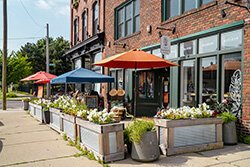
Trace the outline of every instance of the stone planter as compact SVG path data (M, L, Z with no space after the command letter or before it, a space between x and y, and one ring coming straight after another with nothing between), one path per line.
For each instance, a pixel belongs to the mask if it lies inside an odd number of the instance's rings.
M237 144L237 140L236 125L234 121L229 122L231 123L223 123L223 140L224 144L229 145L233 145Z
M67 136L68 137L72 140L75 141L76 139L76 117L74 116L63 113L60 114L62 123L61 129L63 133L64 132Z
M34 104L30 102L29 103L29 109L30 115L34 117L35 113L35 104Z
M158 119L154 119L157 130L158 143L160 147L163 154L166 155L172 155L186 153L191 152L195 152L209 150L221 148L223 147L222 136L222 119L218 118L203 118L199 119L192 119L176 120Z
M148 132L144 134L143 135L141 139L140 143L136 143L134 142L132 143L132 147L131 158L134 160L144 162L149 162L157 160L159 158L160 154L159 148L157 140L157 135L155 131L151 131L153 132Z
M60 115L61 111L60 109L52 108L50 108L50 127L56 131L60 133L61 133L62 127L61 119Z
M23 101L23 108L25 111L29 110L29 102L27 101Z
M123 135L124 125L123 123L116 123L100 125L92 123L88 121L83 120L80 118L76 118L77 129L77 133L80 140L81 145L89 150L94 153L95 156L99 158L105 162L109 162L119 160L121 160L125 158L124 145L124 139Z

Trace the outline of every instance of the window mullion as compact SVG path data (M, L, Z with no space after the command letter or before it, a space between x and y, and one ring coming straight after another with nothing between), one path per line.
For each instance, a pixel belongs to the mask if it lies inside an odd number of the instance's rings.
M126 6L122 7L125 8L122 10L124 10L123 14L124 14L123 20L123 24L124 30L122 33L122 36L125 37L126 32L125 34L126 31Z
M134 19L135 15L134 17L135 11L134 12L135 8L135 1L132 1L131 4L132 4L131 7L132 8L131 11L131 27L130 27L132 31L131 33L134 33L135 32L135 28L134 24L135 26L134 21Z

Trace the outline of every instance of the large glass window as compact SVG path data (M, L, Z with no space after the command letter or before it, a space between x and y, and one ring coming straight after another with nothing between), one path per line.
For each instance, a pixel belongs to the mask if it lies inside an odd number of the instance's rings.
M87 12L85 11L82 15L82 39L85 40L87 39Z
M196 40L191 40L193 41L188 41L180 44L180 55L181 57L186 56L187 56L191 55L196 54Z
M216 90L217 76L217 66L216 57L214 56L215 57L211 57L203 58L201 60L201 82L200 80L201 87L201 91L200 89L201 94L201 98L200 103L207 102L207 104L212 97L213 99L217 98Z
M229 89L231 82L232 77L235 71L239 69L240 71L241 69L241 53L235 53L231 54L223 55L224 60L223 61L223 65L224 81L224 89L223 97L224 99L229 98Z
M153 54L161 58L162 58L162 55L160 51L160 48L158 48L153 50L152 49L152 54Z
M182 75L181 82L181 106L195 106L195 96L196 98L195 89L195 60L186 60L188 61L183 61L181 64L181 77Z
M75 59L74 63L74 67L75 69L80 68L82 67L82 63L81 58L77 58L79 59Z
M116 9L116 17L117 21L116 26L116 38L119 38L131 35L132 34L135 32L138 32L140 29L140 0L130 0L130 2L126 3L126 5L121 6Z
M116 71L114 70L109 72L111 73L110 74L113 78L114 76L114 82L111 83L111 89L116 89Z
M118 87L117 85L118 89L120 89L118 88L123 89L123 71L121 70L117 70L117 79Z
M139 76L139 97L142 98L150 98L150 99L154 98L154 73L152 72L138 72Z
M221 49L230 49L242 47L242 35L243 37L242 31L240 28L239 30L223 33L221 35Z
M79 39L77 38L79 38L78 34L79 30L78 32L79 28L78 26L79 24L79 20L77 17L74 21L74 45L76 45Z
M165 11L163 11L166 17L167 20L169 18L172 17L179 15L180 7L180 1L178 0L165 0Z
M97 1L95 4L94 2L93 9L93 35L96 35L98 31L98 25L99 11L99 7Z
M193 9L196 8L197 4L196 6L197 1L195 0L184 0L184 11L188 11Z
M165 59L171 59L179 57L178 56L178 45L172 45L171 47L171 51L169 55L165 56Z
M216 35L212 36L206 37L199 39L199 53L204 53L213 52L217 50L218 48L218 35Z
M202 4L206 4L212 2L214 0L202 0Z

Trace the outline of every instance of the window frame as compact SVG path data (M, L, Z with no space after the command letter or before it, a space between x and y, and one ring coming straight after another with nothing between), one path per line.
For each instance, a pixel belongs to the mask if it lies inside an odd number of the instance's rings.
M139 1L139 5L140 4L140 0L128 0L120 5L114 9L115 16L114 23L114 38L115 40L126 37L130 36L135 33L140 31L140 29L139 27L139 31L136 31L135 23L136 17L139 17L140 19L140 11L137 13L139 14L135 15L135 7L136 1ZM132 5L131 8L131 19L126 19L126 7L130 5ZM131 21L131 32L130 34L126 34L127 31L126 26L126 22L129 20ZM121 22L118 21L119 13L120 10L123 10L123 21ZM123 31L121 36L119 36L119 25L120 25L123 24ZM140 8L139 6L139 10L140 10ZM140 23L139 26L140 27Z

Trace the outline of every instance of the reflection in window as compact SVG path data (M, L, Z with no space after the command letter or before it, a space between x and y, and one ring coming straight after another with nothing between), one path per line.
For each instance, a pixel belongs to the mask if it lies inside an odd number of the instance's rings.
M75 60L74 65L75 69L80 68L81 68L82 64L81 58L79 58Z
M161 58L162 58L162 55L160 51L160 48L156 49L155 48L152 52L152 54L153 54Z
M241 29L239 30L223 33L221 35L221 49L231 49L235 48L242 47L242 31Z
M196 54L196 40L192 40L194 41L188 41L180 44L180 55L181 57L191 55Z
M184 6L184 11L188 11L193 9L196 8L196 0L185 0L184 3L185 1Z
M202 4L206 4L212 2L214 0L202 0Z
M204 53L216 51L218 47L217 48L218 44L217 35L213 35L215 36L204 37L206 38L201 38L199 41L199 53Z
M111 89L116 89L116 71L110 71L110 74L113 78L114 76L114 82L111 83Z
M231 83L231 78L234 72L239 69L241 70L241 54L239 53L236 53L232 54L224 55L223 69L224 73L224 97L222 98L228 98L229 96L229 87Z
M186 60L188 61L183 61L181 64L181 76L182 80L181 87L181 105L184 106L195 106L195 96L196 98L195 89L195 60Z
M201 73L202 79L201 77L202 91L202 97L201 102L205 102L208 103L210 99L211 98L215 99L217 97L216 93L216 89L217 73L217 66L216 57L210 57L206 58L202 58L201 60L201 64L202 68Z
M123 71L122 70L118 70L117 73L117 81L116 81L118 84L118 88L123 89Z
M147 72L147 97L150 98L154 98L154 76L153 72Z
M178 56L178 45L172 45L171 47L171 51L169 55L167 55L165 59L171 59L179 57Z
M140 99L141 98L146 98L146 72L141 72L139 75L139 89L138 90Z

